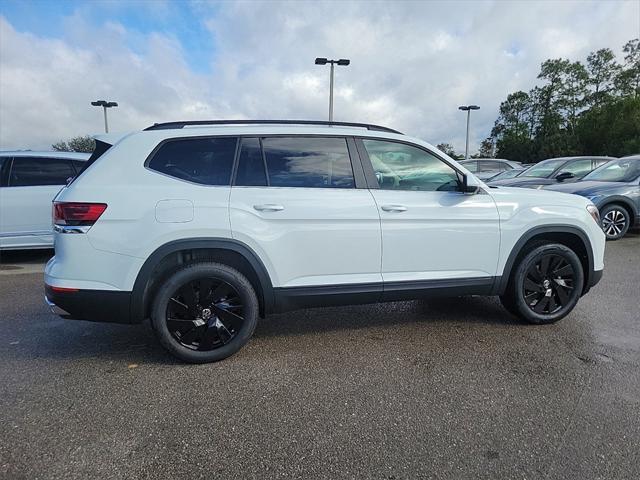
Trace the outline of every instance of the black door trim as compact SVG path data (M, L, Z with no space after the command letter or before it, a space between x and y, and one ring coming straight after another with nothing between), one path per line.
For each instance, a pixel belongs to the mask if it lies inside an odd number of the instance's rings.
M303 308L346 305L351 305L426 298L444 296L481 295L490 295L494 285L499 278L489 276L487 277L410 281L361 283L357 284L311 286L299 287L282 287L274 288L275 306L276 312L283 312Z

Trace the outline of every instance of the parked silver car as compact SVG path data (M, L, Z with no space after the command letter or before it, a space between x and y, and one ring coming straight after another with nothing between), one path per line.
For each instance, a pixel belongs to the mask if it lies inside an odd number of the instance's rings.
M513 169L521 169L523 165L519 162L504 159L484 158L478 158L476 159L464 160L460 162L463 165L477 177L482 180L486 180L502 172L509 171Z

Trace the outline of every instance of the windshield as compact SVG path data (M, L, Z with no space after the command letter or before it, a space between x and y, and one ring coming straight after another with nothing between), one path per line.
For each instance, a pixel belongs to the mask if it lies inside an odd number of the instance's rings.
M506 179L509 178L513 178L525 172L521 169L512 169L512 170L504 172L500 174L500 178Z
M567 159L559 159L555 160L547 160L539 163L531 167L520 175L518 176L527 177L546 178L550 176L557 168L566 163Z
M629 182L640 176L640 159L621 159L619 160L611 161L595 170L582 179L586 180L612 182Z
M477 166L478 161L472 161L468 162L461 162L459 163L465 167L465 168L471 172L476 173L478 169Z

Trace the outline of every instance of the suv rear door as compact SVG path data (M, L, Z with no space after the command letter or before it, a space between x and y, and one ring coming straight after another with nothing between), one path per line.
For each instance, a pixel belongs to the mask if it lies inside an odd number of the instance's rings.
M51 210L52 200L60 189L66 184L67 180L76 174L70 160L59 158L16 156L10 164L6 188L2 187L0 202L0 248L45 247L52 244Z
M233 237L250 246L264 260L275 287L291 287L302 295L314 295L313 287L336 286L335 292L325 290L323 294L344 293L344 288L358 289L358 285L375 297L381 290L380 260L381 255L380 221L375 203L366 185L360 164L351 160L356 154L354 140L338 136L269 136L242 138L230 203L230 217Z
M399 298L409 291L451 287L463 293L466 286L476 289L480 285L490 288L496 272L500 239L499 216L494 200L485 192L474 194L464 194L459 191L458 175L455 169L433 153L419 146L385 139L364 139L356 140L371 191L379 208L382 230L384 296L388 299Z

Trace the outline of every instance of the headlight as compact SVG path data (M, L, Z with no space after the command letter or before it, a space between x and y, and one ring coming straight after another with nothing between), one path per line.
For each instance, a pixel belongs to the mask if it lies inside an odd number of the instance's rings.
M588 205L586 208L594 220L599 226L600 224L600 216L598 208L594 205Z

